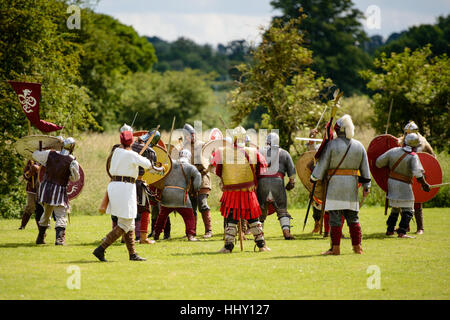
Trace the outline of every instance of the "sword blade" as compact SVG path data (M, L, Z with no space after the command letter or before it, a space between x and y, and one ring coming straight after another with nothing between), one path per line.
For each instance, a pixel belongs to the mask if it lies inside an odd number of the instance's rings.
M313 199L314 194L315 190L315 189L317 182L314 182L313 185L312 190L311 192L309 201L307 211L304 222L303 229L302 231L304 231L305 227L307 222L308 216Z
M450 185L450 182L446 182L448 183L443 183L435 185L430 185L430 189L438 188L446 185Z

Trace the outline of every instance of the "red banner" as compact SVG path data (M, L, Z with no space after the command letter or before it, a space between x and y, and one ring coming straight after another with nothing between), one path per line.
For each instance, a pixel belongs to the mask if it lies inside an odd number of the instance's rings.
M30 83L22 82L8 81L18 96L19 101L30 123L42 132L46 133L61 130L63 127L40 119L39 106L41 94L41 84L37 83Z

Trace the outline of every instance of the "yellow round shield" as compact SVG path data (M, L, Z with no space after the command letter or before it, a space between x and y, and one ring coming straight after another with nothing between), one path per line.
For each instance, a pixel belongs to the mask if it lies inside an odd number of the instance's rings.
M315 165L315 155L316 151L312 150L304 153L301 155L296 164L296 168L297 174L305 188L311 193L313 185L310 179L313 170ZM322 181L317 181L315 189L314 196L318 199L322 201L323 196L323 192Z
M157 160L156 161L155 166L158 167L164 166L166 168L163 173L156 172L155 170L149 169L151 170L146 170L142 178L148 185L158 186L162 183L164 179L170 172L172 168L172 159L162 147L157 145L153 147L154 152L155 150Z

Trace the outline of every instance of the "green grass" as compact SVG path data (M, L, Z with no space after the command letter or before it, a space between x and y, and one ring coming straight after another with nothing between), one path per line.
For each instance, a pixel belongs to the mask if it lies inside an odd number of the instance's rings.
M212 215L215 234L212 239L188 243L184 237L184 225L181 217L171 215L173 228L171 240L162 240L153 245L137 245L137 252L148 260L144 262L129 262L125 245L118 242L108 249L106 255L110 263L100 263L91 253L111 227L110 216L72 216L67 232L67 245L63 247L53 245L55 234L53 228L48 232L46 245L38 246L34 244L37 233L36 225L31 220L25 230L18 230L19 219L0 220L0 300L117 299L186 300L234 299L253 300L341 299L370 300L449 299L450 225L449 219L450 209L424 209L425 234L413 239L388 238L384 236L386 218L383 214L384 209L364 207L359 215L363 231L363 255L353 255L350 239L342 239L341 256L320 256L329 246L329 240L317 235L311 235L313 221L311 215L305 232L301 232L306 209L292 210L295 241L283 240L277 218L273 215L269 216L265 226L266 243L273 251L266 253L255 253L253 238L244 242L244 251L240 252L239 243L231 255L216 253L223 245L223 220L216 210ZM366 272L370 266L380 267L381 289L369 289L366 284L370 275ZM69 289L66 283L72 274L67 271L71 265L80 269L81 289ZM204 228L199 218L198 229L200 239ZM348 230L346 226L343 233L348 237ZM415 226L413 221L410 228L415 232Z

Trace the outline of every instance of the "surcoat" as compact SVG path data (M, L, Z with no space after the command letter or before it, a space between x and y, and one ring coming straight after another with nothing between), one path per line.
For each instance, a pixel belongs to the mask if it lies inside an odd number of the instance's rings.
M419 178L423 176L424 170L417 155L413 152L406 152L402 147L398 147L389 150L377 158L376 165L379 168L388 166L390 170L404 154L406 155L391 172L388 179L388 190L387 197L390 201L391 206L395 207L412 208L414 205L414 196L412 188L412 178L414 177Z
M263 170L258 181L257 195L260 206L264 210L266 207L268 201L273 202L277 209L287 209L287 199L286 190L284 184L284 176L286 175L290 178L296 176L296 171L293 160L287 151L278 147L265 147L262 153L266 159L268 167Z
M188 194L189 192L188 188L191 187L197 192L201 184L201 177L200 173L195 166L189 163L176 160L174 160L172 164L172 168L169 174L164 178L164 188L162 192L161 205L165 207L174 208L193 208Z
M76 181L80 178L79 171L79 166L73 155L63 155L58 151L48 150L46 151L35 151L33 154L33 158L47 168L42 182L39 186L38 197L38 202L54 206L63 206L68 208L69 204L67 191L67 187L69 180Z
M348 139L340 134L336 139L332 140L328 143L320 156L311 176L312 180L327 180L327 190L325 207L325 211L338 210L346 210L359 211L359 201L358 184L362 183L365 188L370 188L371 182L370 173L367 154L362 144L358 141L354 139ZM338 164L344 159L340 165Z

